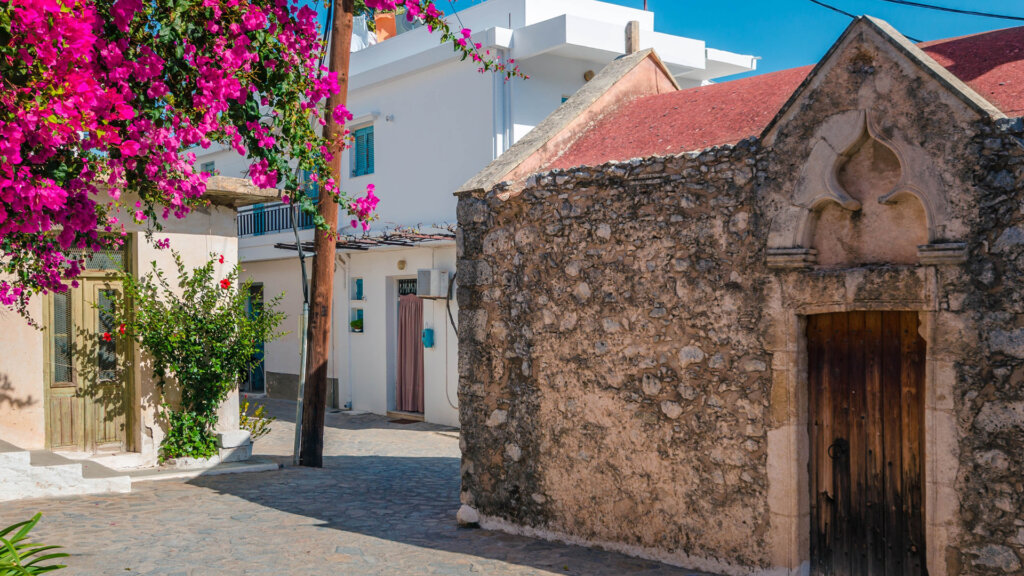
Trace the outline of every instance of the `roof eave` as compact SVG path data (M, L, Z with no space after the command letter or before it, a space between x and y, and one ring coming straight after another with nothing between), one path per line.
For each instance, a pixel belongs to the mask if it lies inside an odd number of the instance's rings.
M651 57L676 91L680 88L675 79L653 49L649 48L634 53L622 56L608 65L557 109L516 143L458 189L454 194L459 197L481 195L506 179L509 175L586 111L618 82L642 62Z
M208 200L214 205L236 208L257 204L279 201L282 197L282 190L258 188L248 179L219 176L211 176L207 183L207 190L203 197Z

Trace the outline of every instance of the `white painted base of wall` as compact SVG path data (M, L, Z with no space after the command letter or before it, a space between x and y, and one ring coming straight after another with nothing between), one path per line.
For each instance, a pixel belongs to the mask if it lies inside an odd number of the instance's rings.
M511 534L559 542L567 544L602 549L644 559L652 560L687 569L731 576L807 576L810 566L803 566L793 569L778 567L759 569L752 569L727 563L720 560L693 557L681 552L674 552L607 541L591 540L559 532L527 526L517 525L502 519L479 514L475 509L464 505L459 512L460 521L476 518L479 525L483 529L499 531Z
M129 476L121 474L108 474L109 470L102 471L98 474L89 474L83 467L83 463L71 461L51 453L44 453L53 458L54 464L33 462L35 455L27 451L1 447L4 451L0 451L0 502L13 500L107 493L126 493L131 491L131 481Z

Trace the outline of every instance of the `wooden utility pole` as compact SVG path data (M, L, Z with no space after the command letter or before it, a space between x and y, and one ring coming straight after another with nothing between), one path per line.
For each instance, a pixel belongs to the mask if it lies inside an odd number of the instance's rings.
M306 368L306 385L304 390L300 462L302 466L323 467L323 441L327 394L327 366L330 353L332 306L334 286L335 235L337 230L338 205L330 194L321 193L318 204L318 210L325 220L327 230L316 229L314 239L315 254L313 259L312 298L308 330L309 352ZM328 100L325 115L325 135L332 140L341 139L345 127L335 122L331 113L336 107L346 104L354 12L354 0L333 0L330 41L330 55L329 70L338 74L339 92ZM329 165L332 178L341 186L341 148L335 148Z

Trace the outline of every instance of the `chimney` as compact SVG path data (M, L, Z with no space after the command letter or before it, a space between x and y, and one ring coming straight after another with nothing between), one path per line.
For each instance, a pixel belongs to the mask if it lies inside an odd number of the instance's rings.
M632 21L627 24L625 31L625 51L626 55L635 53L639 51L640 37L640 25L639 21Z

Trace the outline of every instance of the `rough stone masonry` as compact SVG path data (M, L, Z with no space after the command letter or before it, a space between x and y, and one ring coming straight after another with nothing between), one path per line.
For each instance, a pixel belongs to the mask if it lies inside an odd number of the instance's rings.
M985 119L876 38L864 33L846 38L797 102L761 137L697 152L542 173L459 199L460 406L463 436L462 500L488 526L613 548L694 568L734 574L791 572L807 562L807 392L802 323L808 314L858 310L918 310L928 347L924 454L929 574L1022 574L1024 557L1024 126L1020 120ZM901 180L917 193L883 198ZM823 191L827 200L801 204L800 195ZM841 150L819 152L821 142Z

